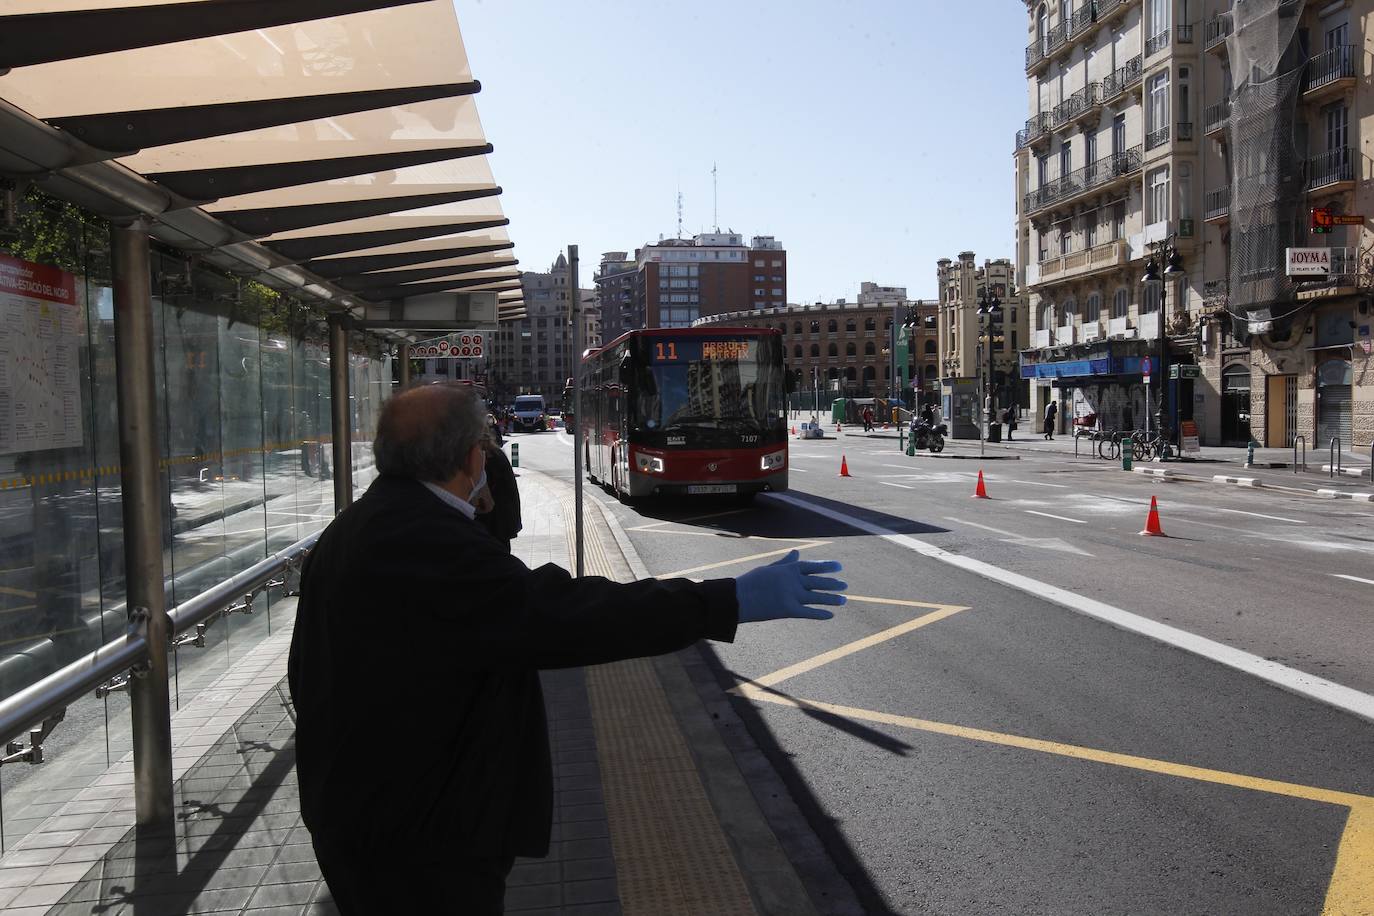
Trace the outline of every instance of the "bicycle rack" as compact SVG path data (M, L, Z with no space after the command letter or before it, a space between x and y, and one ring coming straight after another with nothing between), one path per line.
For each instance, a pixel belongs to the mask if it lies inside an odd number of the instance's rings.
M1301 435L1297 435L1294 440L1293 448L1294 452L1293 467L1296 475L1299 469L1298 452L1298 443L1302 442L1302 452L1301 467L1304 472L1307 468L1306 457L1307 446L1305 436Z
M1329 446L1329 477L1334 478L1340 471L1340 441L1339 437L1332 437Z

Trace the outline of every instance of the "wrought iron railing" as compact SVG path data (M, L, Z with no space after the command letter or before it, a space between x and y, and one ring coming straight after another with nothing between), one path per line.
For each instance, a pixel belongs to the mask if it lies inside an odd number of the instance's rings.
M1101 83L1091 83L1070 96L1052 109L1052 119L1055 126L1062 125L1083 113L1102 104Z
M1144 55L1147 58L1169 47L1171 34L1169 29L1164 30L1146 40Z
M1017 132L1016 139L1016 148L1020 149L1033 143L1045 135L1050 129L1051 114L1047 112L1042 112L1027 120L1025 128Z
M1170 128L1167 124L1147 134L1145 140L1145 149L1150 150L1156 148L1169 140L1170 134Z
M1028 213L1039 210L1105 185L1139 170L1142 165L1142 149L1138 146L1120 153L1114 153L1051 181L1025 195L1023 202L1023 211Z
M1094 4L1090 1L1083 3L1080 8L1071 14L1068 21L1067 36L1070 41L1083 34L1096 20Z
M1204 114L1204 127L1205 133L1210 133L1225 126L1229 120L1231 111L1231 101L1227 98L1206 108Z
M1193 43L1194 27L1189 23L1184 25L1180 25L1175 28L1176 41L1181 44L1189 43Z
M1339 147L1308 159L1308 187L1314 189L1345 181L1354 181L1355 152L1350 147Z
M1143 69L1143 56L1137 55L1104 79L1102 85L1102 101L1107 101L1141 80Z
M1213 219L1228 215L1230 210L1230 201L1231 189L1228 185L1214 190L1205 192L1204 197L1204 219Z
M1094 5L1095 18L1099 20L1103 19L1126 4L1126 0L1097 0Z
M1205 24L1204 35L1204 49L1209 50L1224 42L1232 32L1232 21L1230 13L1224 13L1211 19Z
M1026 50L1026 69L1030 70L1039 64L1065 44L1066 40L1066 23L1061 22L1049 28L1044 37L1038 37Z
M1357 65L1359 50L1356 46L1342 45L1312 56L1308 62L1304 92L1316 89L1342 79L1357 77Z

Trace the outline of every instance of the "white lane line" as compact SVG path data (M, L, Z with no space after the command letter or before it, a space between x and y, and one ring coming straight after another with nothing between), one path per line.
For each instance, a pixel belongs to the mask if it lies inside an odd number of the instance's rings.
M1033 481L1024 481L1020 480L1004 479L1004 482L1016 483L1026 485L1055 488L1071 488L1067 485Z
M1266 519L1282 521L1297 524L1307 524L1306 521L1271 515L1247 511L1217 507L1209 507L1199 506L1200 509L1247 515Z
M793 466L789 466L788 470L792 472L810 473L811 471L808 469Z
M883 485L910 490L915 488L910 486L902 484L895 483L887 481L878 481Z
M1344 574L1330 574L1336 577L1364 584L1374 585L1374 580L1363 578L1356 576Z
M982 524L961 519L954 517L944 517L944 520L981 529L1010 538L1019 538L1023 537L1022 535Z
M764 494L770 498L822 516L875 536L938 561L1000 583L1014 589L1108 623L1121 629L1148 637L1253 676L1281 688L1343 710L1367 720L1374 721L1374 696L1289 667L1166 624L1161 623L1070 591L970 557L952 553L908 535L895 533L871 522L819 505L791 494Z
M1061 516L1035 510L1023 510L1028 513L1069 522L1081 524L1086 524L1086 521L1068 517Z

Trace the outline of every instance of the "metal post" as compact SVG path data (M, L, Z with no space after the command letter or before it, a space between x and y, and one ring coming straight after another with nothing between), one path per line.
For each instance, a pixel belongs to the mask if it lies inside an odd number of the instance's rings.
M576 575L580 577L584 574L584 540L582 446L582 418L580 377L582 352L584 347L584 332L578 287L578 245L568 245L570 314L573 322L572 335L573 339L574 419L573 445L574 453L575 529L575 557Z
M330 337L330 378L332 453L334 464L334 493L336 514L350 505L353 498L351 428L351 408L349 394L349 367L348 332L345 316L336 314L329 317Z
M399 382L401 389L405 389L409 387L412 381L410 349L410 343L404 343L400 345L398 357L400 361L399 372Z
M131 628L146 628L148 651L147 668L130 682L135 788L136 822L142 831L172 833L174 822L168 652L171 629L165 606L162 531L162 500L160 481L148 224L143 218L112 229L112 254L116 373L127 599Z
M1165 335L1165 316L1167 308L1167 291L1170 280L1167 275L1163 278L1160 288L1160 298L1157 315L1157 358L1158 366L1153 368L1160 380L1157 393L1158 403L1155 426L1157 435L1166 440L1168 427L1167 419L1166 389L1167 369L1165 364L1167 356L1167 345ZM1162 250L1162 261L1167 265L1170 259L1171 248L1167 243Z

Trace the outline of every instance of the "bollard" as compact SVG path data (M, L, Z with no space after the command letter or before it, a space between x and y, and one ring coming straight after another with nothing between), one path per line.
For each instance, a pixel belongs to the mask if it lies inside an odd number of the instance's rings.
M899 451L905 451L905 444L906 432L904 427L899 425Z
M907 444L906 453L908 457L915 457L915 439L914 434L907 437Z
M1122 438L1121 442L1122 464L1122 469L1126 471L1132 470L1133 464L1133 440L1131 436L1127 435Z
M511 464L513 468L519 468L519 448L518 443L511 443Z
M1255 442L1252 438L1248 445L1246 467L1253 467L1255 456Z

